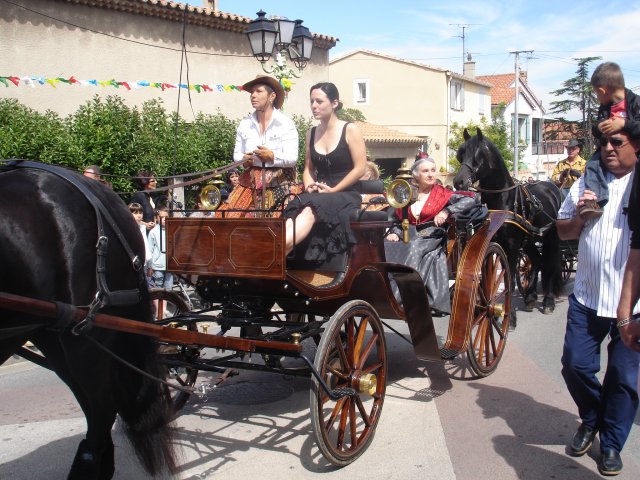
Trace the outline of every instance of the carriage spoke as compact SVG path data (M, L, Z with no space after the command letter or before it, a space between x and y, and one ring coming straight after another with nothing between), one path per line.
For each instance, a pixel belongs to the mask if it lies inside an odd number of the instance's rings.
M359 326L355 343L354 352L354 365L355 369L360 363L360 355L364 341L366 333L366 329L368 324L368 317L363 317Z
M352 448L357 447L358 443L356 428L356 407L353 401L351 401L349 407L349 418L350 428L351 442Z
M338 336L335 343L337 352L340 359L345 370L351 370L352 367L349 361L340 337Z
M348 319L347 324L347 353L348 365L349 369L353 369L355 364L354 354L355 348L355 319L353 316Z
M370 418L366 411L364 404L362 403L362 399L358 396L354 398L362 419L366 427L369 428L371 425Z
M376 344L378 339L378 335L374 333L367 343L367 344L362 352L362 354L359 359L355 364L354 368L361 369L368 359L371 353L373 348Z
M342 450L344 443L344 437L346 428L346 424L349 411L350 404L351 402L350 397L344 397L345 401L342 407L338 431L338 436L336 445L338 449Z
M333 409L325 425L325 429L328 433L333 427L333 425L344 405L344 404L349 397L342 397L336 401L336 404Z
M383 367L383 362L381 361L379 361L367 367L362 369L362 372L365 373L371 373L378 370Z

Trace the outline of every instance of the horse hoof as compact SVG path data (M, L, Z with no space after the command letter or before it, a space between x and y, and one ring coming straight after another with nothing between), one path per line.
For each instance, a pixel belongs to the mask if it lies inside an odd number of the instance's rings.
M554 312L555 308L554 306L544 306L542 311L544 315L545 314L551 314Z
M525 303L523 310L527 312L533 312L535 305L535 303L527 303L526 305Z

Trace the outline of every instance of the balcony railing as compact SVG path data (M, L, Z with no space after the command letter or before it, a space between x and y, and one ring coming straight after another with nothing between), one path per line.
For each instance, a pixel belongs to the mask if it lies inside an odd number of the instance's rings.
M565 146L568 142L565 140L554 140L552 141L548 141L533 143L532 146L532 155L544 155L563 154Z

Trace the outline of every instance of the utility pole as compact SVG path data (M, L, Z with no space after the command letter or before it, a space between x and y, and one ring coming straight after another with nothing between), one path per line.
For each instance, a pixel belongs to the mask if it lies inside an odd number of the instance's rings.
M532 54L534 50L529 50L527 51L514 51L510 53L515 55L515 87L514 110L513 134L514 164L514 178L518 179L519 153L519 114L518 110L519 90L519 83L520 79L519 68L519 53L525 53Z
M457 37L462 39L462 63L463 69L464 71L465 55L465 30L471 26L478 25L482 25L480 24L448 24L451 26L455 26L462 29L462 33L461 35L457 35Z

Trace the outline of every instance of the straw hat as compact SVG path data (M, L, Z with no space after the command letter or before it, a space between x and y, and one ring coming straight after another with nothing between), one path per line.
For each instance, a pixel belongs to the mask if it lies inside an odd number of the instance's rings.
M258 75L255 79L250 81L246 83L242 86L245 91L250 92L253 86L259 84L263 84L269 86L276 93L276 98L274 104L274 108L279 109L281 108L284 102L285 96L285 92L281 84L274 78L268 76L264 76Z

